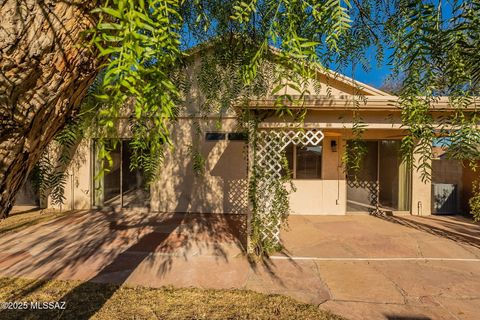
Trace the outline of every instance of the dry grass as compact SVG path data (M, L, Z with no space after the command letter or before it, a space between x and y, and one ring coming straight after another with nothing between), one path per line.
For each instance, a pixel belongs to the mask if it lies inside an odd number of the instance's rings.
M66 301L66 310L0 310L0 319L105 319L326 319L343 319L330 313L320 310L317 306L300 303L291 298L279 295L266 295L250 291L236 290L212 290L192 289L154 288L119 286L109 284L87 283L72 281L44 280L32 280L13 278L0 278L0 301Z
M57 211L36 209L29 209L31 210L19 211L13 211L7 219L0 220L0 235L9 232L15 231L19 231L33 225L43 222L47 222L52 220L72 213L72 211L65 211L61 212Z

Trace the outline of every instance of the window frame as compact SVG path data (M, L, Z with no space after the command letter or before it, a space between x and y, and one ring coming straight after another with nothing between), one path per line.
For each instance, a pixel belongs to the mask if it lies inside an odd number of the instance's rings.
M324 163L324 143L323 139L320 144L316 146L321 146L321 154L320 159L321 163L320 168L320 177L314 178L300 178L302 179L297 178L297 161L298 163L297 154L297 148L299 146L292 143L293 147L293 152L292 156L293 162L291 172L292 170L292 180L298 180L302 181L306 180L308 181L319 180L323 180L324 170L323 171Z

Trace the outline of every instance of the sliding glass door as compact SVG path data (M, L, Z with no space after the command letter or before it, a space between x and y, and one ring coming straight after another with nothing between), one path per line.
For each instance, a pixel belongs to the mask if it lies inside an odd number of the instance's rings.
M347 172L347 212L371 212L378 208L385 211L410 211L410 182L411 176L410 171L400 156L400 140L374 140L372 141L365 141L367 151L362 160L362 164L359 172L355 174L352 172Z
M113 146L113 142L107 142L111 144L112 150L110 154L112 158L112 164L110 168L106 162L105 166L108 170L101 176L97 176L101 168L101 161L98 157L98 149L94 146L95 151L94 168L93 172L95 189L94 201L94 205L100 207L107 206L120 207L149 206L149 193L142 170L134 169L130 168L131 149L129 145L129 140L121 140Z

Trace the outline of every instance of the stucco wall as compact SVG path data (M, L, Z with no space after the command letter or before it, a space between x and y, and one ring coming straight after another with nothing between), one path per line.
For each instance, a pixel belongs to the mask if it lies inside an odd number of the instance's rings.
M466 160L463 164L464 167L462 176L463 194L461 208L465 212L470 212L469 203L468 205L469 200L473 193L473 181L480 179L480 161L477 162L477 168L474 172Z
M421 171L413 169L412 172L412 194L411 213L414 215L418 215L422 216L431 215L431 181L427 180L423 181ZM414 156L414 160L417 165L420 159L418 154Z
M248 207L247 196L247 177L246 144L242 141L205 141L205 133L209 131L232 132L239 131L235 118L225 118L221 121L216 117L202 119L180 118L172 131L173 149L167 152L159 179L153 183L151 190L151 208L156 211L181 212L243 213ZM351 129L346 129L320 128L324 132L322 166L322 180L293 180L297 190L291 194L291 207L294 214L346 214L346 181L341 159L347 140L351 138ZM63 209L86 209L92 207L91 141L83 141L77 150L72 164L68 170L69 175L65 189L66 200ZM421 182L419 173L414 171L412 175L412 214L430 215L431 184ZM398 129L377 129L373 126L363 134L365 139L400 139L404 132ZM191 149L194 145L198 147L205 160L205 173L197 176L193 169ZM322 118L322 112L314 112L306 119L306 123L313 123ZM372 114L364 113L364 121L368 123L381 118L378 112ZM335 116L329 111L323 118L333 122ZM337 146L336 153L331 149L331 140L336 140ZM202 132L197 135L195 122ZM49 206L55 208L50 201Z
M322 170L322 179L308 180L293 180L297 192L292 193L290 197L290 203L293 214L313 215L336 214L345 214L346 208L346 187L343 169L341 163L341 157L344 145L339 134L326 132L323 141ZM332 151L331 144L332 139L337 142L337 148L336 152Z
M91 145L92 141L89 139L84 139L77 147L71 161L66 171L67 176L64 191L65 200L63 205L54 205L51 198L48 196L48 208L59 209L57 210L86 209L90 209L92 205L92 199L91 195L92 191L92 185L91 160L92 156L91 151Z
M232 119L224 119L219 129L217 119L197 120L203 132L198 138L195 134L191 119L181 119L172 134L174 149L167 153L160 177L152 187L152 209L167 212L202 212L225 213L245 213L248 205L247 198L247 177L246 144L241 141L205 141L205 132L211 131L234 132L238 130L236 121ZM316 180L293 180L297 191L291 194L291 202L292 214L344 214L346 206L346 185L341 160L344 144L339 133L325 133L322 163L322 179ZM205 172L201 175L195 175L190 149L196 139L195 144L199 146L205 161ZM337 140L337 152L332 151L331 140Z
M169 212L242 213L247 210L247 176L246 145L245 141L205 141L205 133L209 131L232 132L239 132L235 118L224 118L223 120L214 117L202 119L180 118L172 133L173 149L167 152L159 179L152 184L151 191L151 210ZM346 214L346 181L341 159L347 140L351 138L351 129L325 128L320 128L324 132L322 166L322 180L294 180L297 191L291 194L291 207L294 214ZM92 167L91 141L83 141L77 150L72 164L68 170L69 176L65 189L66 200L63 209L86 209L92 206ZM414 170L412 174L412 201L411 210L412 214L429 215L431 208L431 184L421 182L420 174ZM400 139L404 132L398 129L377 129L373 126L363 134L365 139ZM197 145L205 160L205 173L197 176L193 169L191 149ZM313 123L323 116L320 112L314 112L312 117L307 117L306 123ZM331 140L336 140L337 146L336 153L331 149ZM201 135L196 135L194 122L199 124ZM367 112L364 116L365 123L371 120ZM333 120L333 116L327 111L325 118L329 117ZM373 113L373 119L378 119L379 113ZM50 201L49 206L54 207Z
M244 142L232 141L205 141L205 132L212 131L232 132L237 131L235 119L223 119L219 127L217 119L197 120L203 133L196 138L191 119L181 119L173 132L174 149L167 154L160 178L152 187L152 209L162 211L193 212L244 213L248 205L246 196L247 180L246 146ZM323 128L324 132L322 166L322 179L314 180L293 180L297 191L290 195L292 214L346 214L346 181L341 159L347 140L352 137L349 129L338 130ZM413 172L412 191L414 195L411 209L414 214L430 214L430 184L421 183L419 174ZM198 176L194 174L190 148L198 137L198 145L206 161L204 174ZM364 139L400 139L403 134L403 130L393 129L372 129L364 133ZM337 149L335 153L331 147L331 140L337 141ZM364 118L368 121L368 115Z
M191 119L181 119L172 133L174 149L167 153L160 177L152 186L152 209L165 212L195 212L218 213L244 213L247 207L247 180L247 166L245 149L246 145L244 141L231 141L227 140L215 141L205 141L205 132L212 131L234 132L238 131L235 120L231 119L222 120L220 128L218 124L218 119L198 120L202 133L197 137ZM198 146L205 160L205 173L196 175L193 169L191 150L192 146Z

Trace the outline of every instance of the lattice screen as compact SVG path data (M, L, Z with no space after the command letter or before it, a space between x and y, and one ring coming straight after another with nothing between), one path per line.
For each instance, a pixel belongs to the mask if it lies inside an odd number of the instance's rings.
M274 244L279 244L280 240L280 233L282 218L273 205L277 196L280 196L275 192L282 176L282 162L284 158L284 150L291 142L295 145L319 145L324 137L323 133L319 130L302 130L280 129L278 130L258 130L254 131L256 142L254 147L251 143L250 148L256 147L256 150L249 150L253 156L249 165L251 170L255 165L256 175L256 194L254 195L256 204L253 214L260 221L262 242L268 242Z

